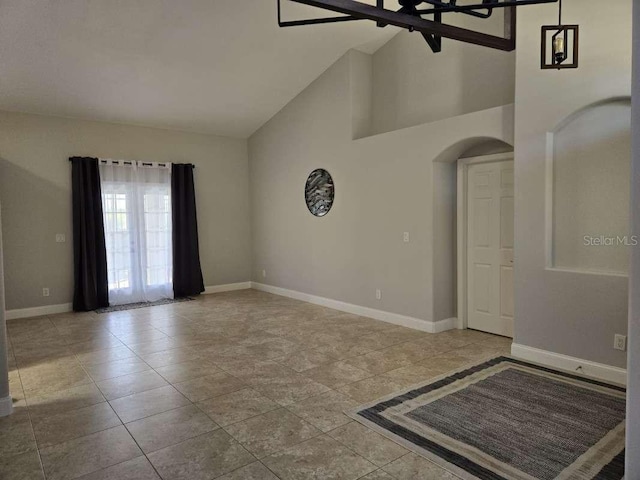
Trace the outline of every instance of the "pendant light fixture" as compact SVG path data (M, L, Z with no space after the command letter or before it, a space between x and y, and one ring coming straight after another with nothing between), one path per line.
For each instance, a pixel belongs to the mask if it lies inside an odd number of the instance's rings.
M561 69L578 68L579 53L578 49L579 41L579 25L562 25L562 0L559 0L559 14L558 25L550 25L542 26L541 65L541 69Z

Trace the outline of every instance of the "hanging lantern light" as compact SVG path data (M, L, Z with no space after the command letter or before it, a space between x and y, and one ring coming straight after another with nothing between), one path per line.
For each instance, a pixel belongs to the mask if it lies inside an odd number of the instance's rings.
M542 26L541 69L559 69L578 68L578 63L579 25L562 25L562 0L559 0L559 18L558 25L550 25Z

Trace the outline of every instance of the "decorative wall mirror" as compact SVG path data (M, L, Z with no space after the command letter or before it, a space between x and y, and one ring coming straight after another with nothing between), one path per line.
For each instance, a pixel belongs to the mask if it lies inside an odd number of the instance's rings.
M306 182L305 189L305 198L306 204L309 210L314 216L321 217L326 215L330 210L334 201L335 190L333 180L329 172L323 169L315 169L309 176Z

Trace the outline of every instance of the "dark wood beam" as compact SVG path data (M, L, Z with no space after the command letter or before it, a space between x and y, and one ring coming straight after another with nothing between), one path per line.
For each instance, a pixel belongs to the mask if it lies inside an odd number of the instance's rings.
M384 9L384 0L377 0L376 3L377 8ZM377 26L381 28L383 28L387 25L386 24L379 22L377 22Z
M516 46L516 7L510 7L505 9L504 14L504 19L505 27L504 36L509 39L512 43L514 50Z
M432 34L421 33L424 38L433 52L437 53L441 52L442 48L442 37ZM438 23L442 23L442 14L437 6L434 12L433 20Z
M417 31L424 34L429 34L506 51L512 51L515 47L515 31L510 29L511 38L500 37L440 23L415 16L379 8L353 0L292 0L292 1L349 15L356 18L368 19L377 22ZM510 27L515 26L509 18ZM515 13L511 14L515 17Z

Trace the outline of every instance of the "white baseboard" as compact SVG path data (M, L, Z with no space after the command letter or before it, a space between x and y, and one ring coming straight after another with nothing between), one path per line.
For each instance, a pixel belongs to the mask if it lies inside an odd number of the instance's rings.
M0 417L4 417L10 415L13 411L13 401L11 396L10 395L8 396L0 399Z
M440 320L433 322L433 323L437 324L439 329L437 333L450 330L459 329L459 321L457 317L451 317L451 318Z
M224 292L242 290L251 289L251 282L239 282L241 283L225 284L226 285L209 286L205 287L205 291L202 293L207 294L220 293Z
M6 311L6 319L8 320L25 318L71 312L74 308L71 302L66 304L50 305L45 306L10 310Z
M523 360L529 361L550 367L585 375L597 379L622 385L626 385L627 381L627 370L582 359L514 343L511 350L512 356Z
M456 328L457 324L457 319L453 318L437 321L428 321L398 314L375 309L317 296L305 293L264 284L252 282L252 288L262 291L295 299L349 313L371 318L393 324L431 333L437 333Z

